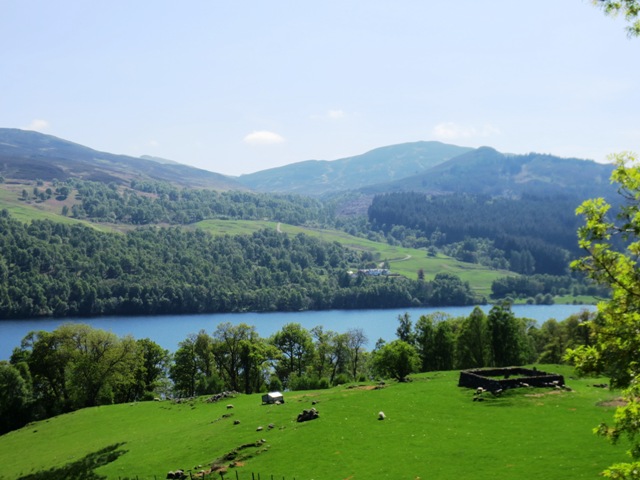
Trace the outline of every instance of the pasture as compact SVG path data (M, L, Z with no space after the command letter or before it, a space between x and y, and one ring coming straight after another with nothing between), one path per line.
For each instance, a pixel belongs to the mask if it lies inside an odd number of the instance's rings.
M0 479L86 478L141 479L165 478L168 471L182 468L194 474L215 462L227 469L226 478L252 479L252 472L265 478L308 480L339 479L520 479L524 478L565 479L597 478L600 471L615 462L625 460L625 445L613 446L591 432L596 425L612 419L614 407L608 405L616 393L593 385L607 381L599 378L574 379L568 367L538 365L542 369L563 374L572 391L532 388L511 390L496 398L488 394L483 402L473 402L473 391L457 387L458 372L433 372L413 376L410 383L367 383L346 385L318 391L286 392L283 405L261 405L261 395L243 395L208 404L203 397L180 403L167 400L90 408L32 424L0 437ZM297 424L296 417L304 409L311 408L312 402L321 415L315 420ZM385 412L385 420L378 420L379 411Z
M370 252L377 262L388 262L392 273L402 275L412 279L416 279L418 270L423 269L426 280L431 280L439 273L449 273L457 275L464 281L468 281L472 289L477 295L489 297L491 282L498 278L516 274L505 270L493 270L478 264L465 263L444 255L429 256L425 250L401 247L373 241L363 238L353 236L336 230L309 228L264 221L244 221L206 220L196 224L198 228L208 231L213 234L246 234L265 228L276 228L280 231L292 235L300 233L319 238L327 242L337 242L348 248L363 251Z

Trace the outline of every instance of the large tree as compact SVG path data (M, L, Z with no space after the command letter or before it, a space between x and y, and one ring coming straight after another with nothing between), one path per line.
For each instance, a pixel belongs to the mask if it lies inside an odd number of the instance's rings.
M289 377L293 374L301 378L306 372L307 367L311 364L314 354L314 344L310 332L298 323L290 323L283 326L282 329L274 334L271 339L271 343L282 352L282 358L276 367L277 373L284 385L288 385Z
M378 350L374 351L372 361L374 371L385 378L393 378L399 381L406 381L408 375L419 370L420 362L420 358L415 347L402 340L395 340L387 344L382 345Z
M612 175L612 181L617 182L622 201L616 209L602 198L585 201L576 211L584 217L585 223L579 230L579 242L588 254L573 263L573 267L585 273L596 282L610 286L612 293L610 300L599 303L597 318L590 323L592 333L591 342L568 350L567 358L575 363L579 371L604 373L609 376L612 387L623 388L623 397L627 403L616 410L613 427L602 423L596 432L615 442L622 437L627 436L632 447L628 450L633 462L614 465L602 473L609 478L638 479L640 470L640 170L635 154L625 153L616 156L617 166Z

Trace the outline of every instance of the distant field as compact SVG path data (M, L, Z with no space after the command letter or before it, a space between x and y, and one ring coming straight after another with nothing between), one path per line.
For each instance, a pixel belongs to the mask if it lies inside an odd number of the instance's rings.
M543 370L563 373L573 392L548 389L516 389L496 398L488 395L484 402L472 402L473 391L457 387L458 372L435 372L413 376L413 383L389 383L379 390L368 384L335 387L329 390L285 393L285 405L262 406L260 395L243 395L216 403L207 403L201 398L180 405L167 401L96 407L38 422L0 437L0 479L97 478L165 479L167 471L179 468L196 472L230 453L226 460L218 460L225 466L238 461L224 478L246 480L254 478L295 480L444 479L500 480L538 478L548 480L598 478L599 472L616 461L625 461L625 443L614 447L592 433L592 427L612 419L614 408L603 403L612 400L616 394L591 386L607 379L573 379L569 367L537 366ZM311 407L314 400L319 419L299 424L295 420L299 412ZM234 449L247 444L255 445L237 451L232 461ZM377 420L380 410L385 412L386 420Z
M73 201L61 202L51 199L44 203L37 203L32 201L26 202L21 201L18 197L23 188L28 190L34 187L22 185L17 186L9 185L0 185L0 209L5 209L10 213L13 218L22 222L29 222L33 220L48 220L68 224L82 224L104 231L113 231L117 229L107 225L103 225L64 216L60 213L64 204L72 205ZM47 187L39 187L43 189Z
M432 280L437 273L445 272L457 275L465 281L468 281L475 293L489 297L491 281L514 273L502 270L491 270L483 266L461 262L443 255L432 257L428 256L425 250L405 248L390 245L352 236L344 232L334 230L314 229L270 222L207 220L196 225L214 234L230 234L249 233L264 228L279 228L282 232L295 235L301 233L317 237L328 242L337 242L349 248L371 252L379 262L388 261L392 272L416 280L418 270L423 269L427 280Z

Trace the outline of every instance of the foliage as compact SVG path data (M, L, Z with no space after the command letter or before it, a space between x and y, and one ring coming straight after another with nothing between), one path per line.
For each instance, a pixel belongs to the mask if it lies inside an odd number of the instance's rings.
M446 281L456 289L438 288L440 281L422 282L402 277L348 276L348 270L360 268L366 261L367 252L362 253L303 234L290 235L264 230L248 235L212 236L202 231L187 231L176 228L142 228L123 234L109 234L78 225L67 225L46 221L34 221L27 225L14 220L3 210L0 214L0 318L87 316L119 314L140 315L148 314L326 309L380 308L405 307L423 304L468 304L475 300L468 285L449 275Z
M122 189L110 184L73 179L67 182L63 188L76 190L80 202L72 207L72 216L76 218L87 218L94 221L142 225L165 223L185 225L212 218L224 218L280 221L296 225L306 222L324 221L331 213L320 201L307 197L291 195L260 194L236 191L220 192L204 189L179 189L165 183L131 181L131 189Z
M640 456L640 440L637 436L640 419L638 404L640 363L640 266L640 172L635 155L628 152L615 156L617 167L612 175L612 181L618 184L618 190L624 202L616 211L601 197L584 202L576 212L584 217L585 223L579 230L580 245L588 254L572 265L599 283L609 286L612 290L611 300L598 304L598 315L589 325L592 330L592 342L568 350L567 358L575 363L580 373L601 372L609 376L612 387L625 388L623 396L626 403L616 411L613 428L603 424L596 431L615 442L622 436L627 436L632 444L629 453L634 463L615 465L604 473L611 478L638 478L637 469Z
M399 381L406 381L408 375L417 371L420 364L420 359L416 350L412 345L402 340L396 340L384 345L373 353L372 361L373 365L373 370L384 378L393 378Z
M536 273L558 275L565 275L569 256L578 254L575 244L575 231L579 225L571 213L581 200L574 197L550 197L527 195L524 199L496 198L485 195L454 195L432 196L411 192L376 195L368 211L368 217L373 229L395 236L403 242L415 244L419 240L421 245L447 246L445 251L464 261L486 264L498 269L509 266L511 270L526 274Z
M594 4L602 8L607 15L612 15L623 14L626 21L630 24L627 28L628 36L640 36L640 19L638 18L640 15L640 2L637 0L593 0Z
M30 417L31 398L32 398L31 386L21 375L20 371L14 366L6 362L0 362L0 434L20 427L26 423Z
M580 246L585 249L588 255L574 262L572 266L585 273L596 282L609 286L612 290L611 300L598 304L599 316L592 324L595 336L594 344L571 350L569 355L581 371L600 371L609 376L614 387L626 387L639 372L640 360L640 336L637 332L640 324L640 268L638 264L640 248L640 169L634 164L636 157L630 153L617 156L617 166L611 180L619 184L619 193L626 201L614 216L610 215L611 205L601 198L586 201L576 212L585 218L585 225L579 229Z
M570 294L575 296L582 295L588 295L606 297L609 295L610 291L608 287L598 285L592 282L588 284L583 280L574 276L568 275L561 276L536 274L528 276L523 275L515 276L507 276L499 278L493 281L491 285L492 298L498 299L507 297L516 298L532 298L545 295L558 296Z

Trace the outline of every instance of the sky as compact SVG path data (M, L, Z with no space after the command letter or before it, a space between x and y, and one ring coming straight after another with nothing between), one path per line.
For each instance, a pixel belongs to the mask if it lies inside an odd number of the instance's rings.
M640 38L627 38L624 19L608 17L588 0L324 0L317 2L294 0L150 0L94 2L83 0L0 0L0 127L36 130L109 153L157 156L218 173L236 176L311 159L332 161L389 145L430 139L467 147L490 146L504 153L524 154L534 152L604 161L611 153L640 149Z

